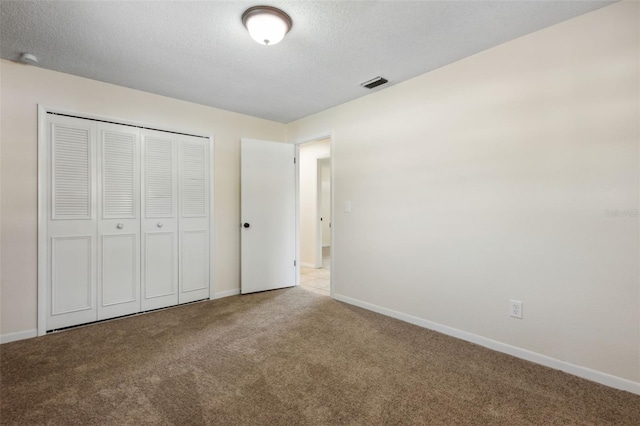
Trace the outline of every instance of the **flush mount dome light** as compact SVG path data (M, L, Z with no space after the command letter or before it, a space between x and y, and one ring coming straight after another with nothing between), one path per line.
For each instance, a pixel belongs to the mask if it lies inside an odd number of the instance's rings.
M251 37L257 42L264 45L274 45L281 41L286 33L291 29L292 24L292 20L286 13L279 9L269 6L257 6L247 9L242 16L242 22L247 29Z

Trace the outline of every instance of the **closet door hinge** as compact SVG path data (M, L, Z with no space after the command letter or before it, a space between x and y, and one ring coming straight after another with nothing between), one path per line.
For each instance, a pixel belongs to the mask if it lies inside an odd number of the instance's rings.
M296 260L294 260L293 264L294 262L294 267L295 267L297 263L296 264Z

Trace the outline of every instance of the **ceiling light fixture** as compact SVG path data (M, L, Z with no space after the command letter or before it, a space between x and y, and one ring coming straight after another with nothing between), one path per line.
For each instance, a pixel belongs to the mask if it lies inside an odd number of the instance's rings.
M248 9L242 14L242 22L247 29L251 37L257 42L264 45L274 45L281 41L286 33L292 28L292 20L286 13L279 9L269 6L256 6Z

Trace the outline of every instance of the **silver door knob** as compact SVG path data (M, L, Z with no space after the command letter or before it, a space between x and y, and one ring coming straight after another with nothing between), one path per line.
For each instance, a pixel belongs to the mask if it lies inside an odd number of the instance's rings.
M122 229L124 228L124 224L120 223L119 223L116 225L117 229Z
M163 227L163 223L162 222L158 222L157 225L158 228L162 228Z

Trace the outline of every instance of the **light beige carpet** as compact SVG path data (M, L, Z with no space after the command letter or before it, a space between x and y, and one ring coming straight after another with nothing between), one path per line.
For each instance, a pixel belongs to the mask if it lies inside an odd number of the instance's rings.
M430 424L525 425L529 424L640 425L640 396L618 391L333 300L298 287L195 304L89 326L1 346L1 423L21 425L127 425L157 424L188 425L321 425Z

